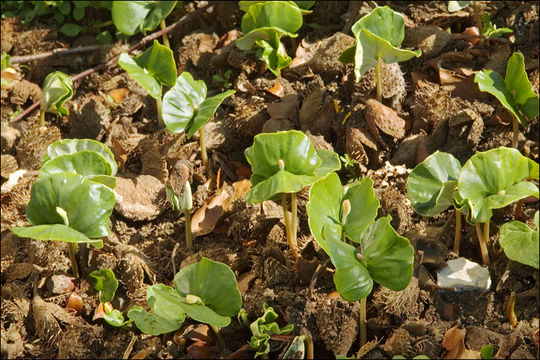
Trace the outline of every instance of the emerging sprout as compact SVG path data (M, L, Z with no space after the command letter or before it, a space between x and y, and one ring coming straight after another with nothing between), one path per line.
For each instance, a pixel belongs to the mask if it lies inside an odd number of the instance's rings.
M189 250L193 249L193 245L191 227L191 217L190 213L193 207L192 200L192 195L191 186L187 180L184 186L183 191L181 196L175 193L170 183L168 183L166 188L167 196L171 204L173 210L180 211L184 212L185 218L185 238L186 246Z
M63 106L65 102L72 98L73 94L73 82L70 76L59 71L55 71L47 75L43 84L40 111L40 126L44 126L46 112L51 112L63 116L69 115L69 111Z

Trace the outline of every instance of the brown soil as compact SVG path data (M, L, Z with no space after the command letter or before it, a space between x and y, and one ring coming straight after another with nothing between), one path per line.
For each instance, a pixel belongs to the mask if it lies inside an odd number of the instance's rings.
M300 65L283 71L283 77L277 81L269 71L261 73L261 63L224 41L236 38L242 14L236 2L220 3L210 12L172 33L171 44L180 68L205 81L211 94L223 91L211 76L232 68L231 85L236 90L206 126L210 161L208 169L201 164L197 137L190 139L158 128L154 100L117 66L78 81L73 99L67 103L71 116L62 118L47 113L47 131L40 131L37 111L19 122L11 122L14 112L24 109L41 96L40 87L47 73L56 69L74 75L127 49L121 42L92 54L65 59L59 56L29 63L27 67L17 67L23 79L11 88L2 88L1 103L2 138L1 343L2 358L187 358L187 344L170 335L155 337L141 334L135 327L115 329L100 319L92 320L99 296L86 280L89 273L99 268L112 268L120 282L114 305L125 314L132 305L145 305L146 287L156 283L170 283L177 270L205 256L229 265L237 275L245 308L251 319L261 315L263 302L275 308L281 325L294 324L296 335L305 326L313 335L316 358L358 354L358 303L349 303L333 295L332 264L310 234L306 215L307 189L299 194L299 243L304 261L296 264L287 245L281 207L271 201L249 207L241 199L234 202L212 232L195 238L193 252L184 246L184 217L173 211L165 198L165 184L175 171L187 165L194 192L194 213L219 189L249 177L243 152L262 129L307 129L316 147L330 148L341 154L346 152L359 162L357 169L341 170L343 182L355 176L370 176L381 203L381 215L391 214L393 227L424 254L416 257L414 279L406 290L396 293L377 285L367 300L368 345L360 351L364 358L389 359L396 355L441 358L447 353L442 344L446 330L458 325L467 330L465 345L472 351L492 343L501 358L538 358L538 270L508 261L498 243L498 227L513 217L513 206L497 211L491 221L491 290L485 293L440 291L434 284L437 268L446 260L456 256L452 251L454 220L452 210L430 219L415 214L408 201L405 186L409 170L434 150L451 152L463 163L476 152L510 144L512 132L507 113L494 97L472 90L471 77L462 75L488 67L502 70L510 53L523 51L529 76L538 93L538 2L487 2L486 7L496 25L513 27L513 45L492 42L482 47L471 47L467 42L446 36L442 28L457 33L474 24L472 15L465 11L448 14L445 2L392 2L391 6L406 16L406 47L421 48L426 56L384 68L382 81L388 85L382 101L408 124L407 134L393 136L384 132L384 124L374 124L367 118L366 100L375 96L371 72L356 85L351 65L343 65L335 58L353 42L349 26L372 9L367 2L317 2L295 41L284 40L289 55L298 48ZM81 245L77 257L81 279L74 279L75 289L55 285L72 273L65 243L28 241L11 234L8 228L27 225L24 212L46 147L57 139L74 137L98 139L113 148L120 166L117 192L126 192L111 218L112 232L100 250ZM37 22L26 28L13 19L2 19L2 49L12 56L33 54L73 44L73 39L62 36L57 27ZM234 319L229 327L221 329L227 348L212 347L212 358L226 358L248 342L251 334ZM539 150L538 118L526 129L521 128L519 147L538 162ZM473 227L465 225L460 256L482 263ZM510 292L516 292L517 328L510 327L505 311ZM79 315L64 309L72 290L83 299L83 308ZM122 88L130 92L117 107L106 98L109 91ZM19 169L28 170L12 188L3 189L9 175ZM531 219L539 201L525 203L522 219ZM287 344L273 340L270 358L277 358ZM279 81L283 92L278 97L268 91ZM178 8L171 16L178 20L184 12ZM251 358L255 352L247 349L240 357ZM344 109L336 113L335 101ZM131 45L141 37L130 38Z

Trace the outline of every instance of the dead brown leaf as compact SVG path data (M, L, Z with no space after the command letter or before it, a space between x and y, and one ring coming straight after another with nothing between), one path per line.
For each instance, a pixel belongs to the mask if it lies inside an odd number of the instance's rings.
M285 89L283 85L282 85L280 81L275 81L274 85L269 89L268 88L267 92L281 99L284 95L285 93Z
M115 137L111 137L111 141L112 149L113 153L121 171L124 172L125 170L125 165L127 161L128 155L127 151L126 151L122 145Z
M126 88L116 88L118 89L109 90L108 95L118 104L122 103L124 100L129 94L129 90Z
M379 129L386 134L398 139L404 138L407 124L405 120L398 116L396 111L391 108L384 105L374 99L370 99L366 101L366 111L365 115L367 124L370 131L380 143L386 146L386 144L379 133Z
M296 109L297 104L298 100L298 94L291 94L283 97L280 102L274 103L270 103L266 104L267 108L267 111L271 118L278 119L290 119Z
M481 359L480 352L472 350L468 350L465 345L464 339L466 334L466 329L462 329L455 326L446 331L444 339L442 344L448 352L444 357L444 359Z

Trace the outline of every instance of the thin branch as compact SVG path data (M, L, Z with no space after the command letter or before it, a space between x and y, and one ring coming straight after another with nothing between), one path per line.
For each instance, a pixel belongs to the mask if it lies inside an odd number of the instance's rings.
M71 48L60 48L45 52L32 55L18 56L14 56L10 58L10 64L24 63L32 61L39 60L50 57L56 55L67 55L79 53L88 52L94 51L100 49L103 45L94 45L90 46Z
M209 4L186 15L177 22L159 31L145 37L127 51L127 53L130 53L136 49L158 38L164 34L169 33L177 27L183 25L204 13L207 9L213 5ZM92 73L116 64L120 55L117 55L106 62L86 70L76 75L72 76L72 80L75 81L87 76ZM40 105L40 101L37 101L18 115L12 122L17 122L25 117Z

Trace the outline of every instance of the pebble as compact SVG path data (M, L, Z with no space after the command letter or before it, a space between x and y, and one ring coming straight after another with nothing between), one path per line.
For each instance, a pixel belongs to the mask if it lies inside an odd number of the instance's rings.
M460 257L460 258L449 260L438 272L438 280L437 285L444 289L454 289L457 291L464 291L475 290L488 291L491 285L491 280L489 272L487 269L476 263L468 260L466 258Z

